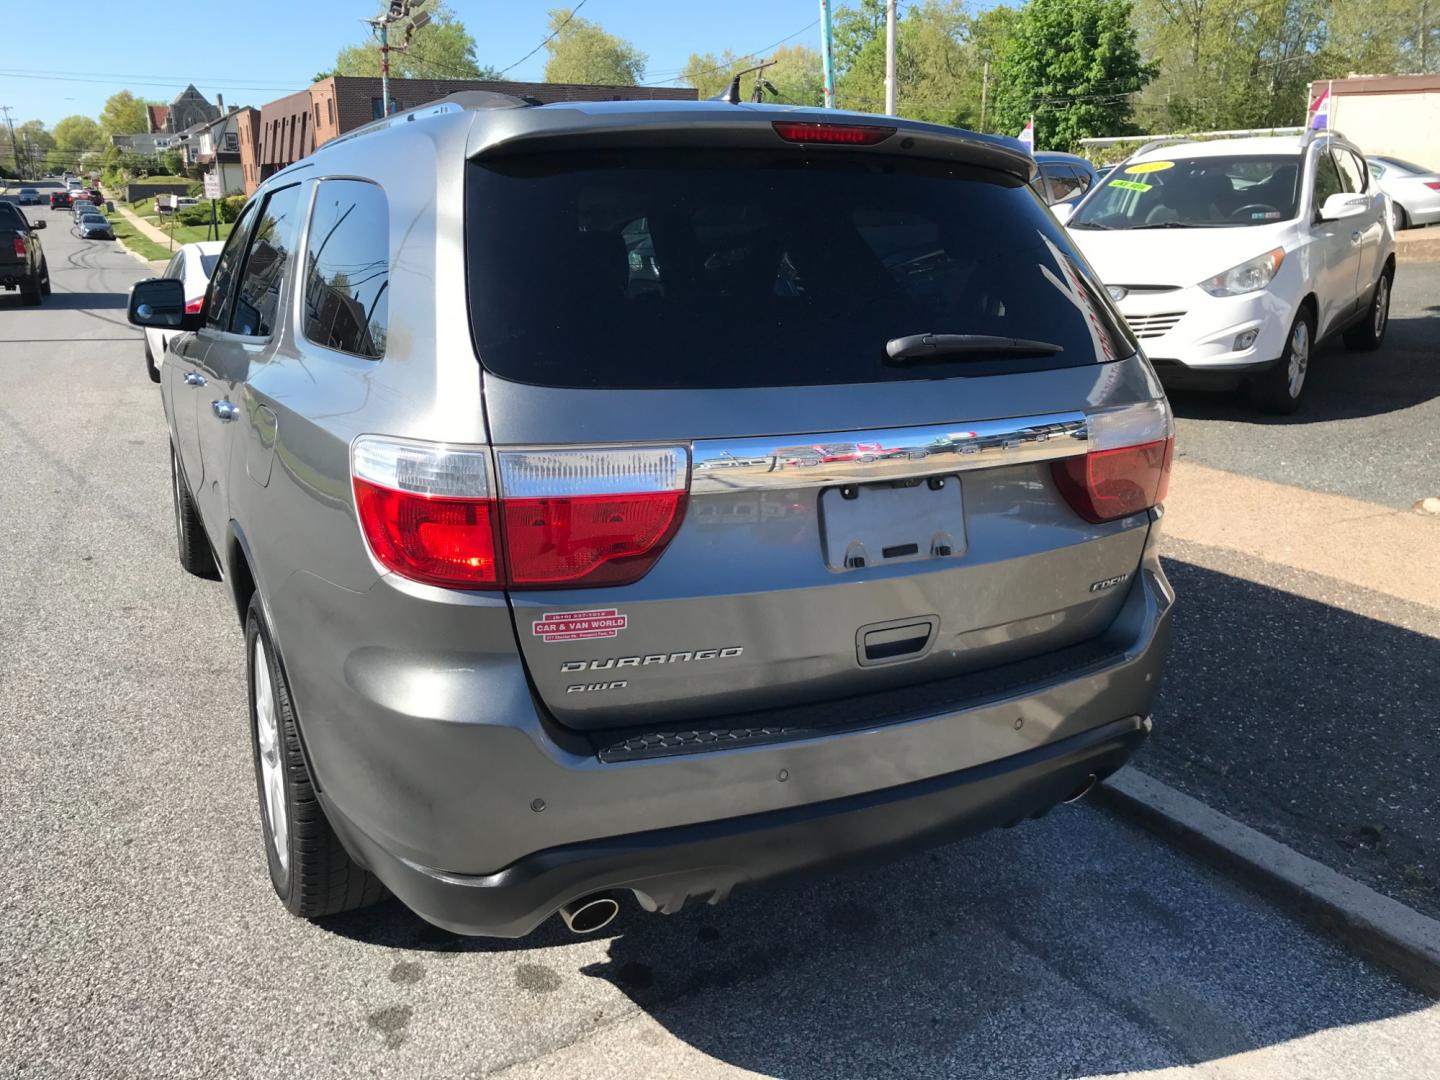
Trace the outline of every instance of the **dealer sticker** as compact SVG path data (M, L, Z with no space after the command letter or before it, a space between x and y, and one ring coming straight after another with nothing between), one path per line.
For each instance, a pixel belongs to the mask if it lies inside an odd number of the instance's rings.
M1142 192L1148 191L1152 189L1152 185L1137 181L1132 181L1120 179L1116 180L1112 180L1109 186L1120 189Z
M1176 164L1172 161L1152 161L1135 164L1126 168L1125 173L1133 175L1145 174L1169 170Z
M546 642L572 641L616 637L620 631L627 628L628 616L613 608L569 612L547 613L532 623L532 633Z

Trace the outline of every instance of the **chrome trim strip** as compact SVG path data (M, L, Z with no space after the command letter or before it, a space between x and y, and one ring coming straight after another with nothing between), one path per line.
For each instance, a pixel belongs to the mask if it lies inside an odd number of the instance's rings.
M1085 414L1073 412L918 427L789 436L698 441L693 444L692 494L771 488L820 486L914 478L1069 457L1086 453L1089 435Z

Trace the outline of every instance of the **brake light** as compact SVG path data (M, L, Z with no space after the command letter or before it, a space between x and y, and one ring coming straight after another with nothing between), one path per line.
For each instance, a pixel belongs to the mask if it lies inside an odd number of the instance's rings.
M502 499L491 484L488 450L361 436L352 450L352 476L361 530L375 558L389 570L413 580L451 588L552 588L628 584L641 578L657 561L683 520L688 482L688 454L683 448L579 449L502 452L497 455Z
M837 124L816 122L774 121L772 125L777 134L783 139L790 142L817 144L874 145L890 137L896 130L895 126L881 125Z
M190 314L199 314L202 309L204 301L204 296L186 301L184 309L185 313Z
M27 255L26 240L21 236L17 236L13 238L13 247L15 256L23 258Z
M1088 453L1052 462L1052 475L1061 494L1081 517L1095 524L1136 514L1162 502L1167 493L1174 446L1173 422L1167 402L1157 401L1095 412L1088 415Z
M453 448L440 444L417 445L365 435L355 441L352 453L352 473L358 520L374 557L388 569L407 578L444 587L476 588L493 587L500 581L495 502L490 496L487 454L484 450Z
M1425 181L1425 186L1433 190L1440 191L1440 181Z
M660 557L683 519L688 485L688 453L682 448L612 448L594 449L501 452L498 456L502 492L501 517L510 587L626 585L642 578Z

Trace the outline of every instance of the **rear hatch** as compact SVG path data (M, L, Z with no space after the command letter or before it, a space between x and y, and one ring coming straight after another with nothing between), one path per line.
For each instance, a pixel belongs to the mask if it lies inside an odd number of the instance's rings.
M1163 466L1168 465L1169 415L1122 324L1053 220L1025 185L1024 163L1008 169L907 156L875 149L790 143L776 132L766 144L708 148L526 146L523 152L479 156L468 165L466 213L470 307L497 467L517 639L538 696L561 723L584 730L654 726L838 699L1004 665L1096 638L1111 624L1140 559ZM1134 476L1112 468L1120 501L1094 506L1097 417L1111 445L1146 443ZM952 354L939 336L897 360L886 352L895 339L930 334L986 335Z

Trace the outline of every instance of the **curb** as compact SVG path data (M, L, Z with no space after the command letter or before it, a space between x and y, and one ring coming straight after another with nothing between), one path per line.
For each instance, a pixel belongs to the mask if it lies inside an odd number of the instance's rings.
M1411 230L1398 234L1395 246L1397 262L1415 262L1440 260L1440 227Z
M1229 874L1241 884L1278 903L1292 915L1326 933L1356 953L1395 974L1403 983L1432 998L1440 999L1440 923L1349 878L1130 766L1103 782L1091 795L1091 801L1153 832L1178 849Z

